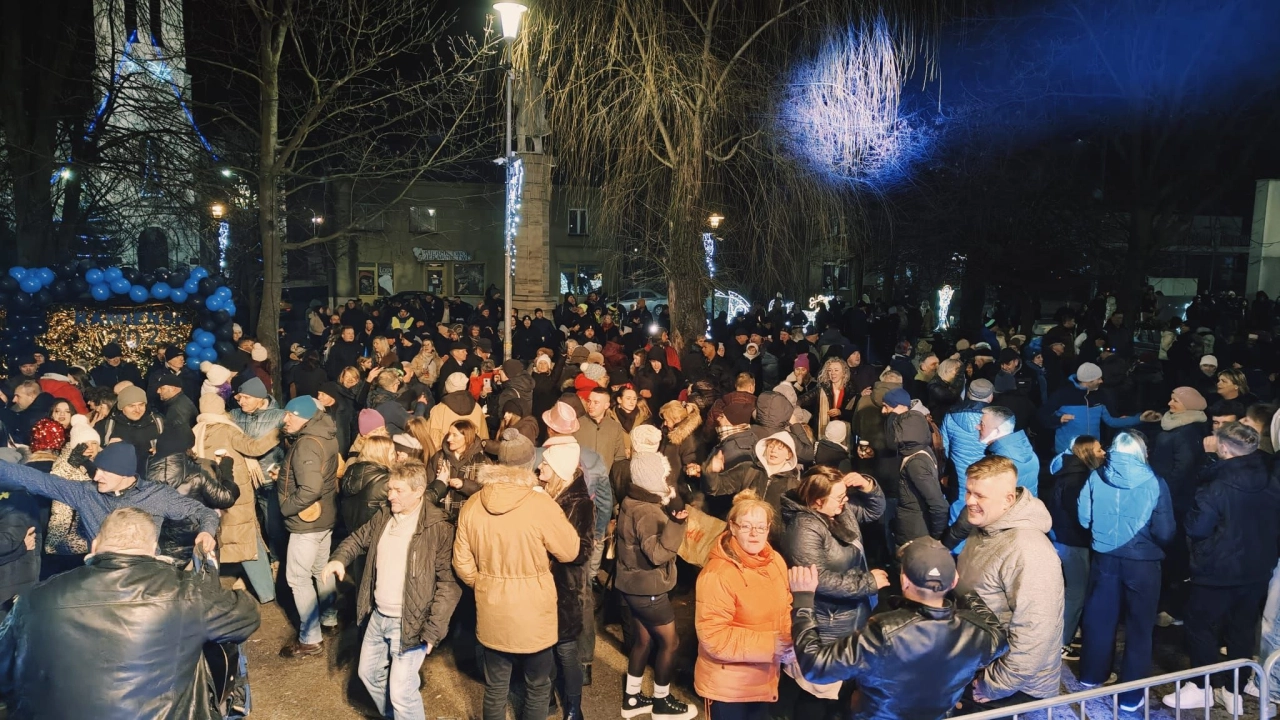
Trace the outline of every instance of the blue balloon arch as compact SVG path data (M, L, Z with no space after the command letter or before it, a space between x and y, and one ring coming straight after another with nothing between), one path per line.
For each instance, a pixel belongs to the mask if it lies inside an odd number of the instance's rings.
M49 330L45 313L55 304L68 304L96 310L122 310L167 307L193 317L192 328L184 349L187 366L196 371L202 361L215 362L235 351L232 341L232 328L237 310L232 291L226 280L202 267L159 268L146 272L119 266L97 267L88 259L55 267L26 268L15 265L0 280L0 307L5 310L4 329L0 333L0 349L6 357L36 347L36 338Z

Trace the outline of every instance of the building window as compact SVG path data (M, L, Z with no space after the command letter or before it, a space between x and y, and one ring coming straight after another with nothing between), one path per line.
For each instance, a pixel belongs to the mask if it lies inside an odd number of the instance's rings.
M454 296L480 296L484 294L485 280L485 267L483 263L454 263L453 267L454 283Z
M435 208L416 206L410 208L410 220L411 232L418 233L428 233L437 231L437 212Z
M383 214L380 206L369 204L357 204L355 207L355 225L356 229L366 231L378 231L383 229Z
M137 30L137 0L124 0L123 4L124 14L124 25L126 40L132 39Z
M603 283L603 277L600 265L590 264L582 264L566 263L560 265L560 294L570 293L584 297L591 292L600 290Z
M155 47L164 49L163 30L163 0L149 0L149 23L152 42Z
M574 208L569 210L568 217L568 234L572 236L584 236L588 234L588 213L586 209L580 208Z

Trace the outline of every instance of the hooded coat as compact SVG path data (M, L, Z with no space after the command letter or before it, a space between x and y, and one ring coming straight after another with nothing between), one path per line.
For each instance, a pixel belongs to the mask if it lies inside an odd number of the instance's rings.
M993 441L987 447L987 454L1006 458L1012 461L1017 468L1018 486L1027 488L1033 495L1038 496L1040 462L1033 449L1025 431L1017 431Z
M1050 464L1051 479L1046 482L1046 491L1040 495L1052 517L1052 537L1055 542L1071 547L1086 548L1091 547L1090 530L1079 522L1079 499L1093 471L1085 462L1068 452L1055 457Z
M899 545L924 536L940 539L948 524L948 507L939 479L939 467L932 448L930 427L927 420L922 414L910 411L891 416L897 443L897 451L900 458L899 505L894 524L894 535Z
M792 447L796 454L798 463L804 465L813 464L814 443L803 425L791 421L796 406L779 392L767 391L760 394L756 402L755 411L756 424L751 427L756 434L757 439L770 436L783 430L792 436Z
M717 473L710 471L707 464L703 465L701 477L704 491L709 495L731 497L748 488L755 490L758 496L770 503L780 513L782 496L799 485L799 473L794 450L795 446L793 436L784 430L756 441L751 459ZM781 466L769 468L765 460L765 446L768 439L779 440L792 450L791 458ZM776 528L771 534L771 543L777 543L779 533Z
M594 523L595 509L582 472L578 471L572 481L554 500L574 528L580 541L577 556L566 563L553 558L551 568L557 595L558 642L568 642L576 640L582 632L584 620L582 598L588 583L588 573L587 562L594 548L595 530Z
M581 550L581 539L554 499L535 487L538 481L530 469L495 465L482 467L477 476L483 488L464 505L459 517L453 549L453 566L460 580L475 591L477 614L477 640L487 648L519 655L543 651L559 641L556 585L551 572L551 557L566 563L576 560Z
M485 440L489 439L488 425L482 409L466 389L460 391L443 395L438 403L432 408L428 417L428 438L430 447L424 447L424 455L431 456L440 449L450 426L456 421L466 419L475 426L478 438Z
M977 594L999 619L1009 636L1010 651L994 662L979 680L981 693L992 699L1002 699L1020 691L1037 698L1058 696L1061 679L1061 639L1064 621L1064 585L1060 560L1047 535L1053 524L1045 505L1024 488L1017 488L1015 502L1002 517L988 525L973 531L958 559L959 582L956 589L956 595Z
M730 535L713 544L708 561L697 578L695 627L698 638L698 654L694 670L694 690L700 697L719 702L774 702L778 700L779 664L776 659L778 640L791 636L790 599L786 565L780 554L767 545L759 555L747 555ZM726 541L734 550L735 558L725 548Z
M1160 422L1161 430L1155 437L1150 449L1149 462L1152 470L1167 483L1176 517L1183 517L1190 505L1196 491L1198 474L1205 458L1202 442L1209 422L1203 411L1186 411L1178 413L1169 412L1163 415Z
M685 522L672 517L663 499L633 483L621 503L616 527L617 549L617 565L615 586L620 592L630 595L660 595L674 588L676 580L676 556L684 539Z
M1164 558L1163 548L1172 541L1176 529L1168 487L1139 456L1113 449L1108 455L1106 465L1092 472L1078 499L1079 523L1091 531L1092 549L1097 552L1135 560L1159 560Z
M301 429L291 445L280 470L277 485L281 512L288 532L302 534L333 529L337 519L336 499L338 487L337 477L338 451L335 428L332 418L322 411L315 414ZM314 522L308 522L302 519L299 514L318 501L322 512Z
M859 524L877 521L884 512L885 500L883 492L877 484L870 492L860 492L848 502L840 515L832 518L802 505L794 491L783 495L781 515L785 529L782 551L790 567L816 565L819 571L818 586L814 603L818 613L818 624L825 630L843 634L861 629L869 616L878 590L875 579L869 572ZM850 615L833 624L837 614Z
M1200 476L1201 483L1185 519L1186 533L1191 542L1191 582L1200 585L1227 586L1266 582L1271 576L1277 561L1277 539L1280 534L1280 485L1268 475L1266 456L1260 450L1251 454L1214 463L1206 467Z

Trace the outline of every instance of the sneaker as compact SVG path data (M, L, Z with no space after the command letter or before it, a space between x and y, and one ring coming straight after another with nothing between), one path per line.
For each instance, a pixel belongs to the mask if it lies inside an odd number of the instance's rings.
M1235 716L1243 715L1244 709L1243 697L1234 693L1226 688L1216 688L1214 691L1215 698L1230 712Z
M1158 627L1180 626L1184 626L1184 621L1176 618L1167 613L1162 611L1157 616L1156 623Z
M1129 712L1135 712L1143 708L1145 704L1145 698L1140 697L1130 703L1126 703L1124 702L1120 703L1119 707L1122 711Z
M697 709L677 700L672 694L662 698L653 699L652 714L653 719L661 718L665 720L689 720L697 715Z
M1116 683L1118 679L1118 675L1113 672L1108 677L1108 678L1101 683L1090 683L1082 681L1080 683L1081 686L1086 689L1091 689Z
M1062 645L1062 660L1080 660L1080 648L1075 648L1068 645Z
M1260 691L1256 682L1257 679L1256 674L1250 678L1244 689L1244 693L1254 698L1260 698Z
M624 692L623 702L621 712L621 717L625 719L633 718L646 713L650 713L655 702L653 698L642 693L630 694Z
M1193 682L1183 684L1177 693L1167 695L1162 698L1162 703L1166 706L1171 708L1192 709L1201 709L1212 708L1214 704L1214 699L1212 694L1206 690L1202 689Z

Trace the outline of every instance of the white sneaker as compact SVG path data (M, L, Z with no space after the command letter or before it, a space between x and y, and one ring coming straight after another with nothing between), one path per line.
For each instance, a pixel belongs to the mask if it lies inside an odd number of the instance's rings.
M1162 698L1162 703L1166 706L1171 708L1192 709L1201 709L1214 707L1214 695L1191 682L1184 683L1177 693L1167 695Z
M1131 704L1121 703L1119 706L1122 711L1129 712L1135 712L1141 709L1145 704L1145 698L1140 697Z
M1216 688L1214 694L1217 700L1225 707L1228 712L1232 712L1236 716L1241 715L1244 711L1243 697L1234 693L1226 688Z
M1256 682L1256 675L1250 678L1244 689L1245 694L1255 698L1259 698L1260 692Z

